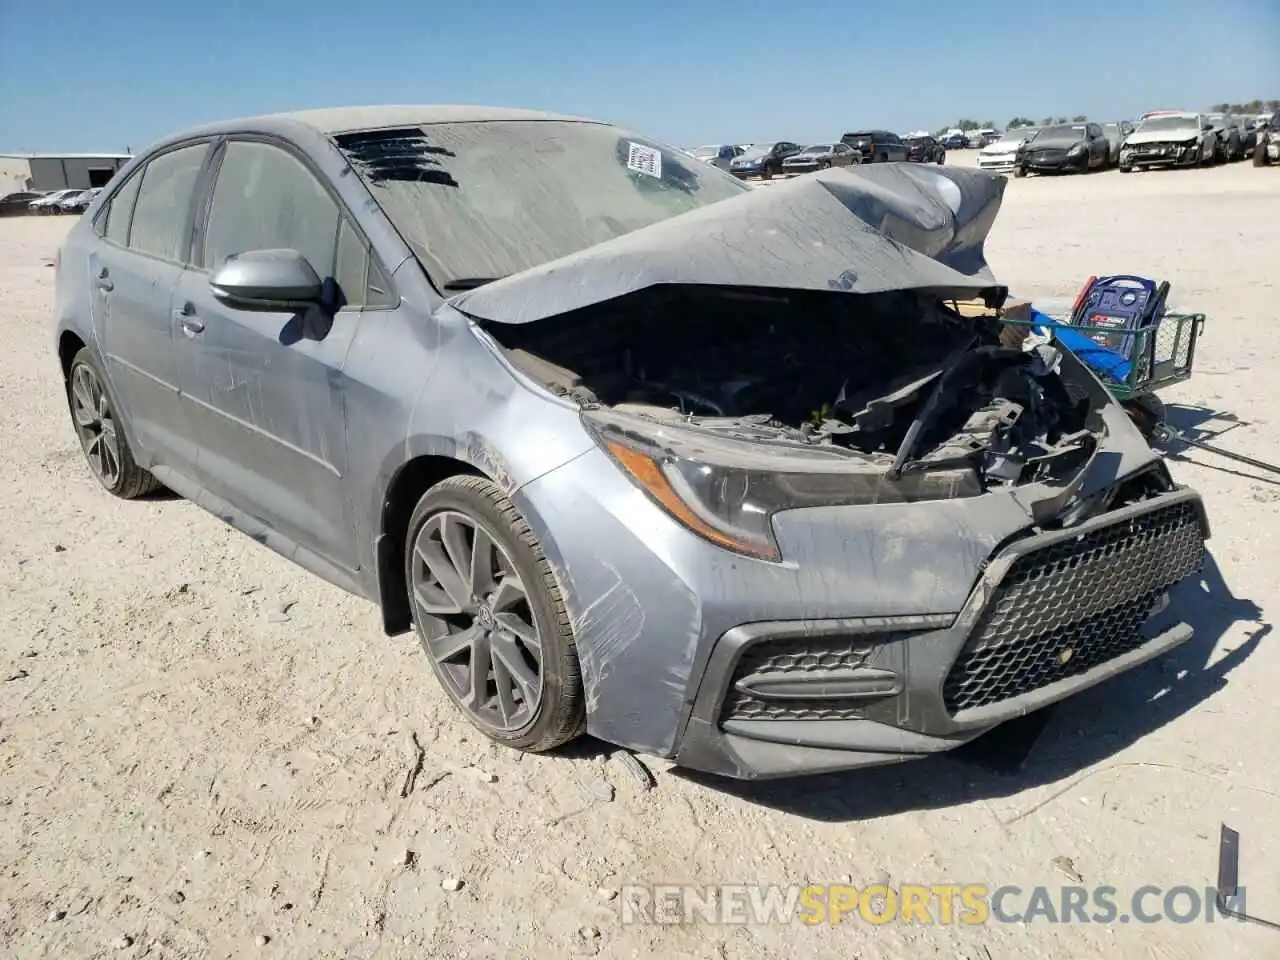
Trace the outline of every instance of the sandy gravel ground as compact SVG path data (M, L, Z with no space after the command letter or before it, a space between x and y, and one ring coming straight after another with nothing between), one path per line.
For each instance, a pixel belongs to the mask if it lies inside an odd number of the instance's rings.
M1176 655L1078 698L1056 712L1026 767L1007 775L947 758L845 776L753 787L682 776L656 761L657 788L644 792L600 744L537 759L487 746L448 706L411 638L384 639L374 608L326 586L180 499L125 504L101 492L84 465L69 423L50 335L54 252L68 219L0 219L0 398L6 442L0 464L0 955L8 957L543 957L784 958L1259 957L1280 955L1280 935L1243 924L872 926L853 918L837 926L622 926L615 892L627 883L802 882L1047 884L1112 884L1123 898L1144 884L1204 886L1213 882L1220 820L1243 831L1250 910L1280 918L1280 661L1270 623L1280 610L1280 488L1273 479L1198 452L1172 464L1177 477L1203 490L1214 525L1211 563L1198 602L1187 611L1199 635ZM1171 279L1177 303L1211 315L1194 382L1170 392L1179 424L1218 432L1232 449L1280 460L1280 287L1280 171L1238 165L1201 171L1013 180L989 249L995 271L1022 295L1069 297L1085 275L1128 271Z

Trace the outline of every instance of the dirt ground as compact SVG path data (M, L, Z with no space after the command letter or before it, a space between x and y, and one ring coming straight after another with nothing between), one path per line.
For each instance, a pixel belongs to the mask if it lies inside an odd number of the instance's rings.
M1280 934L1242 923L871 925L853 916L838 925L622 925L617 890L638 883L958 883L1115 886L1121 906L1142 885L1205 887L1215 881L1219 822L1241 830L1249 910L1280 919L1280 660L1270 622L1280 611L1280 487L1273 478L1197 451L1171 463L1176 477L1203 491L1215 530L1200 599L1185 611L1198 635L1172 656L1063 704L1020 772L1001 773L946 757L855 774L753 786L683 775L655 760L656 788L644 791L603 745L588 742L566 754L529 758L487 745L446 703L412 638L384 639L375 609L324 584L180 499L122 503L103 493L85 467L69 422L51 337L52 259L68 218L0 219L0 402L7 438L0 464L0 955L8 957L649 957L735 960L920 957L979 960L1029 957L1257 958L1280 955ZM1194 380L1168 393L1179 425L1226 433L1221 443L1241 452L1280 460L1280 322L1280 170L1233 167L1125 176L1115 173L1011 181L988 251L996 273L1021 296L1069 298L1086 275L1128 271L1172 280L1175 304L1210 315Z

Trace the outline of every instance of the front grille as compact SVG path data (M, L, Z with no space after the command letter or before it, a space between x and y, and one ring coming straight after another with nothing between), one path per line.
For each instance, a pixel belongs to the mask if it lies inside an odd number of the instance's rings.
M874 646L898 639L906 635L897 633L795 637L760 641L746 648L736 664L722 709L721 720L846 720L860 717L867 701L843 701L828 699L797 699L782 701L768 701L736 689L737 682L747 676L760 675L797 677L822 671L855 669L865 663Z
M944 702L951 713L995 704L1080 674L1139 647L1146 641L1141 628L1159 597L1173 585L1199 569L1204 557L1204 540L1197 508L1184 501L1052 545L1017 558L996 588L994 596L944 682Z
M1031 155L1032 161L1038 163L1052 163L1059 162L1064 159L1066 155L1066 151L1060 150L1046 150L1034 151Z

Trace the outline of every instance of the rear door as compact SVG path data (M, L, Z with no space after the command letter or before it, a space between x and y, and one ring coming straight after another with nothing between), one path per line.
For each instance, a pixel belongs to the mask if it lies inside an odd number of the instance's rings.
M194 266L182 279L175 299L182 389L202 447L201 469L214 492L253 518L345 570L354 571L358 565L350 506L344 494L347 449L343 367L365 307L379 305L378 294L368 295L368 274L383 275L347 212L302 156L282 142L233 138L220 155L203 230L199 231ZM210 275L231 255L260 249L293 249L303 254L332 291L347 302L338 311L270 312L235 308L216 299L209 288Z
M117 400L133 431L137 457L143 466L164 465L193 478L196 453L179 399L179 381L171 334L172 296L189 254L194 192L210 145L204 141L178 146L153 157L116 190L94 220L98 237L89 256L94 325Z

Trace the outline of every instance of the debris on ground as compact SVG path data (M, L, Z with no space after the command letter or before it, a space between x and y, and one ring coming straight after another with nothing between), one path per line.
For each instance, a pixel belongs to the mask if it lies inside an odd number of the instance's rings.
M289 613L290 609L295 605L296 601L289 599L279 598L268 604L266 617L268 622L273 623L282 623L290 621L291 617Z
M1056 856L1051 861L1052 865L1058 868L1063 874L1076 883L1084 883L1084 877L1080 874L1071 858L1064 856Z
M642 790L650 790L657 784L652 773L635 754L627 750L617 750L612 755L613 759L617 761Z
M611 784L601 778L586 778L578 781L581 788L592 799L602 802L612 802L615 796L615 789Z

